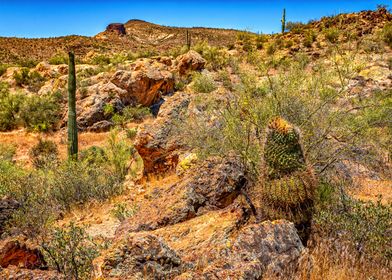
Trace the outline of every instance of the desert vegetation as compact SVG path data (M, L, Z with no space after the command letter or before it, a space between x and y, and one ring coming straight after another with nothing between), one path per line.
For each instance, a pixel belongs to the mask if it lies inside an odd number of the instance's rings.
M80 37L44 39L38 42L50 51L44 54L36 50L25 56L25 44L18 45L18 58L7 57L0 67L0 234L6 246L0 245L0 273L12 273L13 266L22 271L55 273L55 279L131 279L135 275L141 279L201 279L218 276L224 279L389 279L391 274L392 242L392 165L392 67L392 16L383 6L375 11L336 15L305 23L288 21L283 11L280 34L269 35L243 31L195 28L185 29L158 26L139 21L131 21L124 25L126 36L107 30L94 38ZM151 34L171 31L176 36L155 48ZM123 48L130 32L149 48ZM360 191L364 183L384 185L365 194ZM5 141L17 134L22 138L35 137L28 145L21 140ZM67 57L73 43L82 43L83 48ZM16 38L0 38L0 45L9 46ZM103 138L97 146L92 135ZM4 265L4 256L12 260ZM13 255L16 249L23 253Z

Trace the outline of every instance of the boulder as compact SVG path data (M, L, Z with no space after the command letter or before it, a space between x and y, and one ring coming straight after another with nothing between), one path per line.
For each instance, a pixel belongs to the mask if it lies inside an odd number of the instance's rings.
M42 254L37 248L31 248L26 244L18 240L11 240L9 241L4 241L0 250L0 265L2 268L6 268L11 265L23 268L32 269L42 268L47 267Z
M106 31L114 33L118 35L126 35L126 30L124 24L118 23L111 23L113 24L109 24L106 28Z
M131 71L123 70L119 70L112 76L111 81L113 84L126 91L120 93L119 97L125 105L134 105L139 104L145 106L150 106L160 100L161 96L170 93L174 92L174 78L171 72L166 69L166 65L156 62L156 64L149 60L141 60L136 62Z
M187 52L187 53L180 56L176 59L177 61L177 69L179 73L181 76L186 74L192 71L199 71L203 70L206 63L206 60L198 53L192 50L191 50Z
M0 279L19 280L65 280L65 277L55 271L41 270L34 270L24 269L18 268L14 266L10 266L9 268L3 269L0 270Z
M139 154L142 158L144 163L144 173L161 173L175 169L178 162L180 151L183 146L178 136L176 124L183 120L191 99L189 95L185 93L177 93L169 98L163 103L155 120L152 124L146 124L141 126L136 137L134 145Z
M120 236L128 232L154 230L169 225L173 225L190 219L211 210L223 209L232 203L240 193L240 189L245 183L243 166L236 158L230 157L223 159L217 157L211 158L189 169L180 181L157 188L148 196L149 200L142 206L136 214L124 221L116 231L116 235Z
M172 279L181 272L181 260L175 252L165 244L163 240L154 235L147 233L141 233L139 234L130 234L124 239L114 245L101 257L94 261L95 273L95 277L99 279Z
M8 198L4 198L0 199L0 235L3 234L4 230L4 228L7 222L12 216L14 212L15 211L16 211L19 206L19 203L16 201L12 199Z

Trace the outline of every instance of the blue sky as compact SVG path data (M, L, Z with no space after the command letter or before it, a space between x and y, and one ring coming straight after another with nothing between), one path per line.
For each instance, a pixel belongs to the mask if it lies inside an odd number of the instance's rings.
M52 37L73 34L91 36L96 34L105 29L106 25L113 22L125 22L131 19L140 19L160 24L174 26L185 26L189 27L196 26L231 28L267 33L279 32L282 9L286 8L288 21L306 21L327 15L371 9L375 9L378 4L391 4L392 0L325 0L299 1L277 0L212 1L200 0L196 1L176 0L167 1L163 0L159 1L152 0L148 1L139 0L135 1L115 0L110 1L94 0L47 0L37 1L15 0L0 0L0 36L17 37Z

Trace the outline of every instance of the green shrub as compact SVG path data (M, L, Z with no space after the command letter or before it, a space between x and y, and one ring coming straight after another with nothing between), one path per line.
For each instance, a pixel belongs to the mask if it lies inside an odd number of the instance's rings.
M354 255L370 260L374 260L383 264L387 264L392 258L392 250L389 245L392 241L391 230L392 232L392 226L390 222L392 218L392 204L383 205L380 201L376 202L364 202L351 199L342 191L342 187L335 186L327 183L320 187L319 194L319 209L315 217L315 228L321 237L338 239L342 244L348 244Z
M134 205L128 205L125 203L117 203L111 211L111 214L117 219L121 222L125 220L127 218L132 216L136 214L136 213L139 209L138 206Z
M294 22L290 21L286 23L286 27L285 30L289 32L291 31L292 32L295 34L298 34L302 32L304 25L302 22Z
M138 131L137 128L130 128L132 129L127 129L126 132L127 138L131 139L131 140L135 138L137 134Z
M14 156L16 152L16 146L14 145L12 145L0 143L0 161L5 161L12 162Z
M310 31L306 33L304 41L304 46L310 48L312 45L314 41L315 43L316 38L316 34L312 31Z
M72 223L63 228L54 228L50 234L49 238L42 242L41 245L45 258L50 266L52 268L65 275L66 279L90 279L93 269L92 261L98 256L98 247L87 234L83 228L76 226Z
M338 29L333 27L329 28L328 28L323 31L325 38L325 39L331 43L337 43L339 39L340 33Z
M107 65L111 63L110 58L109 56L105 55L101 54L103 55L97 55L93 56L91 60L91 64L100 65Z
M59 101L61 97L59 94L47 94L39 96L35 95L26 96L20 108L20 119L22 123L26 128L37 131L47 131L54 130L60 118L60 109Z
M150 115L151 115L150 109L148 107L138 106L135 107L131 106L127 106L129 107L125 107L121 113L117 113L113 115L112 120L114 124L120 126L124 128L126 124L132 121L141 121L146 117Z
M9 90L8 85L0 82L0 131L6 131L11 130L16 128L18 124L18 116L23 99L24 95L17 93L10 93Z
M276 51L277 46L276 46L275 42L270 42L272 43L269 43L267 48L266 51L267 55L273 55Z
M215 90L217 88L213 79L210 75L202 73L195 73L193 76L193 81L192 88L195 92L202 93L209 93Z
M33 68L39 63L38 61L31 59L20 59L18 62L18 64L20 67Z
M0 77L7 71L8 67L8 65L4 64L0 64Z
M217 70L221 69L226 66L227 66L229 58L229 57L225 50L222 49L217 47L209 46L207 42L203 41L204 42L199 42L191 48L200 54L207 62L206 66L208 69Z
M66 53L58 53L51 57L48 62L53 65L68 64L68 57Z
M28 68L23 68L19 71L14 72L13 77L18 87L19 86L28 86L29 90L36 92L43 86L46 80L38 72L34 71L30 71L30 69Z
M392 23L387 23L384 27L382 31L382 36L385 43L391 47L392 47Z
M36 145L32 147L29 153L31 159L33 164L36 168L42 168L57 161L58 159L58 151L56 143L50 140L47 140L39 139L39 141Z
M91 146L90 148L84 149L80 151L79 156L80 161L85 162L91 165L95 165L99 164L100 165L104 164L107 160L106 154L104 149L100 147L96 146Z

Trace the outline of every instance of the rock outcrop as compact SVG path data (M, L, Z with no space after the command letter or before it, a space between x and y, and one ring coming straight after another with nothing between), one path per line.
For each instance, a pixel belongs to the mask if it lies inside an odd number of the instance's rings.
M24 269L18 268L14 266L11 266L5 269L0 269L0 279L19 280L65 280L64 276L54 271L40 270L34 270Z
M104 279L162 279L172 279L181 272L181 260L176 253L165 244L163 240L152 234L146 233L130 234L122 241L112 246L104 256L95 260L95 275Z
M120 23L111 23L113 24L109 24L106 28L106 32L109 32L114 33L118 35L126 35L126 30L124 24Z
M151 124L144 125L140 128L135 140L134 146L142 158L144 163L144 173L163 173L176 168L181 151L182 145L177 132L178 131L177 124L183 120L191 99L189 95L185 93L177 93L169 98L162 105L155 121Z
M166 65L150 60L139 60L130 71L124 70L118 70L111 79L111 82L118 87L124 90L119 96L124 105L134 105L139 104L145 106L150 106L158 101L162 95L168 94L174 92L174 78L171 72L167 70Z
M215 210L224 208L231 204L239 194L245 182L243 166L234 158L229 157L225 159L212 158L195 166L187 171L181 181L158 188L154 190L149 200L145 205L145 211L142 209L135 215L124 221L117 231L117 235L121 235L128 232L148 230L154 230L164 226L176 224L197 216L211 210Z
M193 71L199 71L203 70L205 65L206 61L200 54L192 50L190 50L185 54L180 56L176 59L177 61L177 69L180 75L182 76Z
M16 201L12 199L8 198L4 198L0 199L0 235L4 232L4 228L7 222L12 216L12 215L17 208L19 207L19 203Z
M16 266L22 268L33 269L42 268L46 266L46 264L42 254L37 248L30 248L27 244L23 243L18 240L11 240L9 241L4 241L0 250L0 265L2 268L6 268L11 265Z

